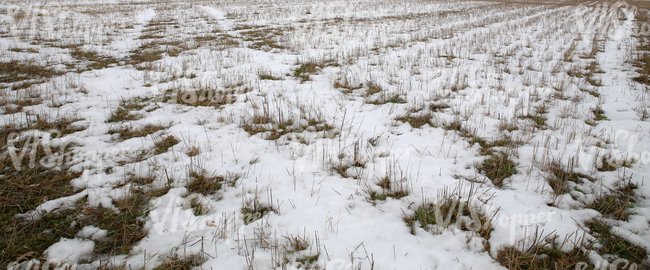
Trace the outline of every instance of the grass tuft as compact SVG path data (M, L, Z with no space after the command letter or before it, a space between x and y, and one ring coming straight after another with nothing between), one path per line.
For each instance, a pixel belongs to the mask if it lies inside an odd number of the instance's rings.
M164 153L168 151L168 149L174 146L180 142L180 141L173 136L174 135L170 135L161 140L159 140L155 142L155 149L154 154L156 155Z
M190 270L195 267L199 267L208 260L200 255L192 255L180 257L177 255L168 258L160 265L152 269L155 270L167 270L171 269L178 270Z
M267 206L260 203L257 194L257 192L253 198L245 201L243 206L241 210L242 212L242 219L246 225L254 222L260 219L267 214L271 212L277 212L272 206Z
M492 153L491 157L487 159L483 162L479 168L479 172L485 174L492 182L495 186L499 188L503 187L506 183L507 178L517 173L516 166L514 162L510 160L507 154L503 153Z
M611 191L613 194L602 196L586 206L595 210L602 214L605 217L623 221L627 221L632 212L628 210L632 207L634 191L637 187L637 185L629 182L617 189Z
M590 229L590 232L602 246L598 249L598 253L602 255L607 254L614 255L620 258L627 260L631 263L641 264L648 258L648 251L643 247L633 244L626 239L619 236L611 232L612 227L608 225L601 219L593 219L585 223L585 226Z
M438 196L434 202L430 202L426 201L415 210L413 214L407 216L403 219L411 229L411 233L415 235L416 224L428 231L435 233L440 233L443 229L452 227L460 229L464 231L471 231L488 240L493 229L492 221L496 215L496 212L489 216L484 213L471 201L467 199L463 199L458 192L459 189L451 191L447 188L438 191ZM471 198L473 193L477 191L473 188L470 188L470 193L468 197Z
M377 184L382 190L381 192L371 191L369 193L371 201L380 200L386 200L387 198L400 199L409 195L409 192L405 182L407 181L405 178L396 180L392 180L390 176L384 176Z
M309 81L310 79L310 74L315 74L318 70L319 66L317 63L313 62L309 62L303 64L298 68L294 71L294 77L300 78L302 82Z
M559 161L553 160L546 166L549 173L551 174L547 177L547 181L553 190L555 195L567 194L570 190L569 182L580 183L582 182L581 178L582 174L576 173L573 170L573 163L571 160L567 166L562 165Z
M52 68L44 67L32 61L25 61L13 60L8 62L0 62L0 83L5 83L5 84L21 82L21 81L30 80L34 83L41 83L46 81L44 80L55 76L63 74ZM26 88L24 85L19 88ZM30 86L33 83L29 83Z
M205 171L196 169L191 169L189 172L189 183L186 187L190 193L200 193L206 196L215 194L219 190L222 188L223 183L225 183L225 179L223 176L215 175L208 175Z
M410 124L413 128L419 128L423 126L424 125L430 125L431 123L432 115L429 113L423 113L418 115L412 114L410 114L402 116L397 117L395 120Z
M137 137L143 137L165 129L162 125L151 124L147 124L141 128L137 128L133 125L119 126L110 128L108 134L119 134L119 138L122 140L125 140Z
M522 242L522 248L512 247L506 247L498 251L496 260L503 266L509 269L516 270L535 270L558 269L577 269L578 263L582 263L589 262L589 252L583 248L586 244L580 239L577 247L567 252L563 250L563 246L568 242L568 238L558 245L557 238L560 237L556 235L552 236L548 235L545 237L536 237L533 244L525 248Z

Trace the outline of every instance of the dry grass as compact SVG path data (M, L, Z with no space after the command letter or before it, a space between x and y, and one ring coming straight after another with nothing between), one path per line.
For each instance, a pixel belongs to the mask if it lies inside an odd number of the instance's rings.
M108 56L103 56L98 53L90 51L86 51L78 48L73 48L70 53L70 57L71 56L79 61L85 61L85 67L88 69L95 69L97 70L110 67L115 65L119 63L118 59Z
M45 250L50 246L60 240L60 237L73 238L80 228L71 226L73 222L76 222L76 216L81 212L79 208L76 209L53 212L42 215L40 220L26 222L17 219L13 217L16 211L9 208L19 207L17 202L12 203L8 200L5 206L3 206L0 220L3 230L0 234L0 241L2 241L4 247L0 250L0 264L5 265L15 261L20 256L26 254L32 254L32 258L40 258ZM59 190L54 193L58 196L67 195ZM27 206L30 202L20 201L23 206ZM62 186L70 186L66 183L56 183ZM84 203L79 201L76 206L80 206Z
M268 206L260 203L256 193L255 195L256 196L249 200L246 200L241 210L242 214L242 218L245 224L249 224L256 221L260 219L267 214L271 212L277 212L272 206Z
M295 236L291 235L292 236L283 236L286 240L286 242L283 246L283 248L286 252L290 253L297 252L304 250L306 250L309 246L309 241L308 237Z
M634 202L633 195L637 185L630 182L623 182L622 186L614 190L612 190L610 195L602 196L591 203L587 205L587 207L595 210L602 214L604 217L626 221L632 213L629 209L633 207L632 202Z
M547 181L553 190L555 195L567 194L570 190L569 182L582 183L581 178L585 178L590 179L590 177L573 171L573 161L571 160L566 166L561 164L559 161L553 160L546 165L546 170L550 173L549 177L547 177Z
M269 73L261 73L263 74L259 74L258 76L260 80L282 80L282 78L281 77L277 77Z
M338 162L331 163L329 167L331 175L334 172L340 175L344 178L348 178L350 177L347 172L348 169L352 167L352 165L347 163L341 160Z
M26 48L28 49L20 48L11 48L7 50L14 52L27 53L39 53L39 51L33 48Z
M615 156L608 153L608 154L602 156L600 160L596 162L596 168L597 170L602 172L609 171L616 171L619 167L624 166L630 166L629 162L621 160L621 159Z
M140 128L134 127L136 126L131 124L129 125L116 126L110 128L108 134L119 134L120 140L125 140L137 137L144 137L164 129L167 128L161 125L151 124L147 124Z
M122 98L118 106L115 110L112 110L107 121L109 123L128 121L138 120L144 117L142 114L132 113L132 111L139 111L146 107L148 99L138 98L126 99L122 97Z
M40 83L45 82L46 79L62 74L62 72L56 71L54 68L41 66L32 61L25 61L14 60L7 62L0 62L0 83L10 84L28 80L31 82L25 82L21 85L17 87L13 89L25 88L35 83Z
M429 106L429 110L433 112L440 112L445 110L446 109L450 108L450 106L448 104L444 103L431 103Z
M48 247L58 241L60 237L74 238L74 232L58 221L63 219L69 222L73 221L64 216L68 213L60 214L47 214L38 222L20 219L15 215L28 213L46 201L75 194L75 189L70 185L71 181L81 176L80 172L70 171L68 161L72 153L72 143L64 146L60 149L47 149L34 138L25 138L14 142L17 154L14 158L6 151L0 157L0 202L0 227L4 228L0 236L0 240L5 246L0 253L0 265L6 265L21 255L32 251L38 257ZM0 132L0 145L5 148L11 132L17 132L21 130L14 127L9 127ZM67 127L69 125L62 123L48 123L48 125ZM54 162L46 166L41 161ZM58 166L61 170L53 170L51 166ZM24 150L26 155L21 157L20 152Z
M168 258L160 265L152 269L155 270L167 270L171 269L178 270L189 270L195 267L201 266L207 259L200 255L196 255L182 256L175 255Z
M132 114L130 110L121 106L116 109L112 111L111 112L107 121L108 123L119 122L137 120L142 119L143 116L141 115L136 114Z
M407 102L401 95L397 94L388 94L387 92L383 91L378 94L378 97L373 98L369 99L366 100L366 103L376 105L381 105L389 103L405 104Z
M419 128L425 125L431 125L432 114L428 113L422 113L418 114L410 114L402 116L400 116L394 119L403 122L408 123L414 128Z
M129 183L135 184L139 186L142 186L147 185L152 183L156 180L156 176L152 174L145 176L139 176L135 174L131 173L127 173L127 178L126 182Z
M262 133L265 140L276 140L289 133L300 133L304 131L317 132L328 131L334 128L322 120L315 118L310 118L304 114L301 119L306 121L298 121L302 124L296 124L293 119L288 119L276 117L272 117L268 112L263 114L256 114L250 119L243 119L240 125L243 129L251 135Z
M200 193L206 196L213 195L222 188L222 185L226 182L223 176L207 174L205 171L196 168L189 170L189 182L186 187L190 193Z
M558 244L557 235L551 236L550 234L545 237L538 237L533 240L533 244L527 248L507 247L499 250L496 260L503 266L512 270L547 270L551 269L555 270L574 269L579 262L589 262L589 253L582 248L586 245L582 239L577 239L577 247L568 252L563 251L563 246L569 242L569 237L565 238L563 242Z
M545 116L548 112L549 107L545 104L541 104L543 105L536 106L535 109L534 113L525 115L526 116L521 116L518 118L525 119L529 119L533 121L535 128L540 129L546 129L546 123L547 117Z
M635 65L638 69L636 70L639 74L640 75L632 79L639 83L645 84L648 85L650 84L650 54L646 52L644 47L644 53L643 53L636 57L634 66ZM650 46L650 45L646 45L646 46Z
M76 117L72 115L57 114L54 118L47 115L36 115L36 120L28 122L26 126L20 129L20 131L29 130L35 129L43 131L50 131L55 130L59 132L59 136L63 136L84 130L88 127L84 126L75 125L74 123L84 120Z
M639 44L636 48L636 54L633 62L633 66L636 67L636 71L639 75L632 80L642 84L650 85L650 39L648 36L640 35L637 38ZM649 22L648 10L639 10L635 20L639 29ZM637 1L633 5L646 6L648 5L642 2Z
M620 258L627 260L631 263L641 264L644 263L648 256L648 250L638 245L633 244L625 239L611 232L612 227L610 226L604 221L600 219L594 219L586 222L585 226L590 229L590 234L592 234L602 246L598 250L598 254L607 254L614 255Z
M634 67L636 67L636 71L639 75L633 78L634 81L643 84L650 85L650 39L646 36L638 36L639 46L636 47L637 52L636 56L633 62ZM643 27L642 23L648 23L646 16L638 16L637 23L639 27ZM643 12L638 13L643 15Z
M368 82L367 85L366 97L369 96L379 93L384 90L379 86L379 85L373 82Z
M452 121L444 125L443 128L446 130L461 131L462 127L462 122L459 120L455 120L457 121Z
M333 85L334 88L343 89L342 92L347 94L351 93L355 90L357 90L363 88L363 84L353 85L351 83L347 77L342 77L344 78L335 81Z
M294 77L300 78L302 83L303 82L311 80L310 75L313 75L320 71L323 68L329 66L338 66L338 63L331 61L322 61L318 62L314 61L309 61L311 62L306 62L301 64L294 72Z
M273 49L286 49L286 47L282 45L278 42L280 36L282 36L284 30L280 29L269 28L263 27L256 27L255 29L251 28L250 30L240 32L244 41L252 43L248 45L249 48L259 50L270 51Z
M461 185L455 190L450 190L448 187L438 191L438 196L435 202L424 201L411 215L407 215L404 220L411 229L411 233L415 234L417 226L431 232L436 233L440 233L444 228L453 227L466 231L472 231L486 240L489 240L491 233L494 229L492 222L496 215L496 212L488 215L479 209L473 202L461 197L459 192ZM472 194L476 191L472 186L469 192L468 198L472 198ZM490 244L486 242L486 246Z
M310 74L315 74L318 70L320 67L317 63L313 62L309 62L303 64L294 71L294 76L301 79L302 83L303 82L310 80Z
M116 201L115 205L118 210L103 208L91 208L86 205L85 199L78 201L75 208L47 213L37 220L19 220L12 216L24 207L23 211L43 202L42 195L51 194L54 198L74 194L68 182L74 177L54 176L59 182L47 181L38 178L39 186L48 186L48 189L37 189L30 187L28 192L23 192L22 198L16 201L16 205L4 207L1 215L4 232L1 236L2 242L7 245L0 254L0 261L5 265L15 260L18 256L32 252L34 258L40 258L43 251L53 244L59 241L61 237L72 238L85 226L92 225L108 231L107 239L96 240L95 253L115 255L128 254L132 246L146 235L143 230L144 220L142 219L149 197L136 189L129 195ZM41 191L39 195L29 195ZM54 175L62 173L51 171Z
M156 51L150 50L144 49L146 50L138 50L134 51L130 57L130 59L129 63L133 65L138 65L144 63L153 62L162 59L163 55L163 51Z
M154 154L156 155L164 153L168 151L168 149L174 146L180 142L180 141L173 136L174 135L168 135L170 136L166 136L164 139L156 138L154 139L155 149Z
M507 154L498 152L499 153L492 153L491 157L487 159L483 162L479 168L479 172L483 173L486 177L490 179L495 186L499 188L503 187L507 182L507 178L517 173L516 164L511 160Z
M43 95L39 91L35 91L25 90L14 99L10 104L8 100L7 101L8 104L5 104L5 114L10 114L19 112L23 111L24 107L34 106L43 103L44 99Z
M606 116L604 111L603 111L601 107L597 107L593 109L592 108L592 112L594 116L594 120L597 121L609 120Z
M115 204L119 211L101 208L93 209L87 208L89 219L88 221L98 227L108 231L107 240L96 241L95 252L101 254L109 254L113 255L128 254L132 246L146 236L146 232L143 229L145 222L141 217L145 215L146 206L150 198L142 192L138 190L133 190L131 194L119 199Z
M370 191L369 194L371 200L386 200L387 198L400 199L409 195L409 191L407 185L406 186L407 179L404 178L395 180L388 176L384 176L377 184L382 190L381 192Z

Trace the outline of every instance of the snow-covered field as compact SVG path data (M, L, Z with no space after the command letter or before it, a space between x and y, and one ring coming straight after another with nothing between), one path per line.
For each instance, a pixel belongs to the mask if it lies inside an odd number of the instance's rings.
M646 11L627 3L526 3L410 0L308 1L93 1L0 3L0 94L2 165L0 193L2 237L1 267L20 268L47 264L84 269L184 269L191 267L210 269L594 269L614 262L612 269L648 269L650 242L650 148L650 92L641 78L644 30L641 19Z

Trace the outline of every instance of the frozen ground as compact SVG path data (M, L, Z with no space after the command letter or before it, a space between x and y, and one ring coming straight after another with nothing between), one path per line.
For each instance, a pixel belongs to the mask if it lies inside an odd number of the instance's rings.
M640 10L628 3L604 10L600 2L570 3L522 3L438 1L236 1L94 1L0 4L0 66L3 186L0 190L4 241L12 243L0 254L0 262L16 268L48 263L84 268L165 269L184 267L211 269L523 269L521 262L529 260L541 268L579 269L623 261L647 270L650 245L650 187L644 176L650 176L650 93L640 77L646 71L638 64L643 55Z

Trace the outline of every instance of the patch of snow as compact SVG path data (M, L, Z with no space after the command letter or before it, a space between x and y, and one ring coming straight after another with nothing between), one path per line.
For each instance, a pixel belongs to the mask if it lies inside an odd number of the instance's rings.
M87 259L91 258L95 245L94 241L78 239L77 238L73 239L61 238L61 240L51 246L46 250L45 250L44 254L48 261L59 261L63 264L67 264L71 265L76 264L83 259Z

